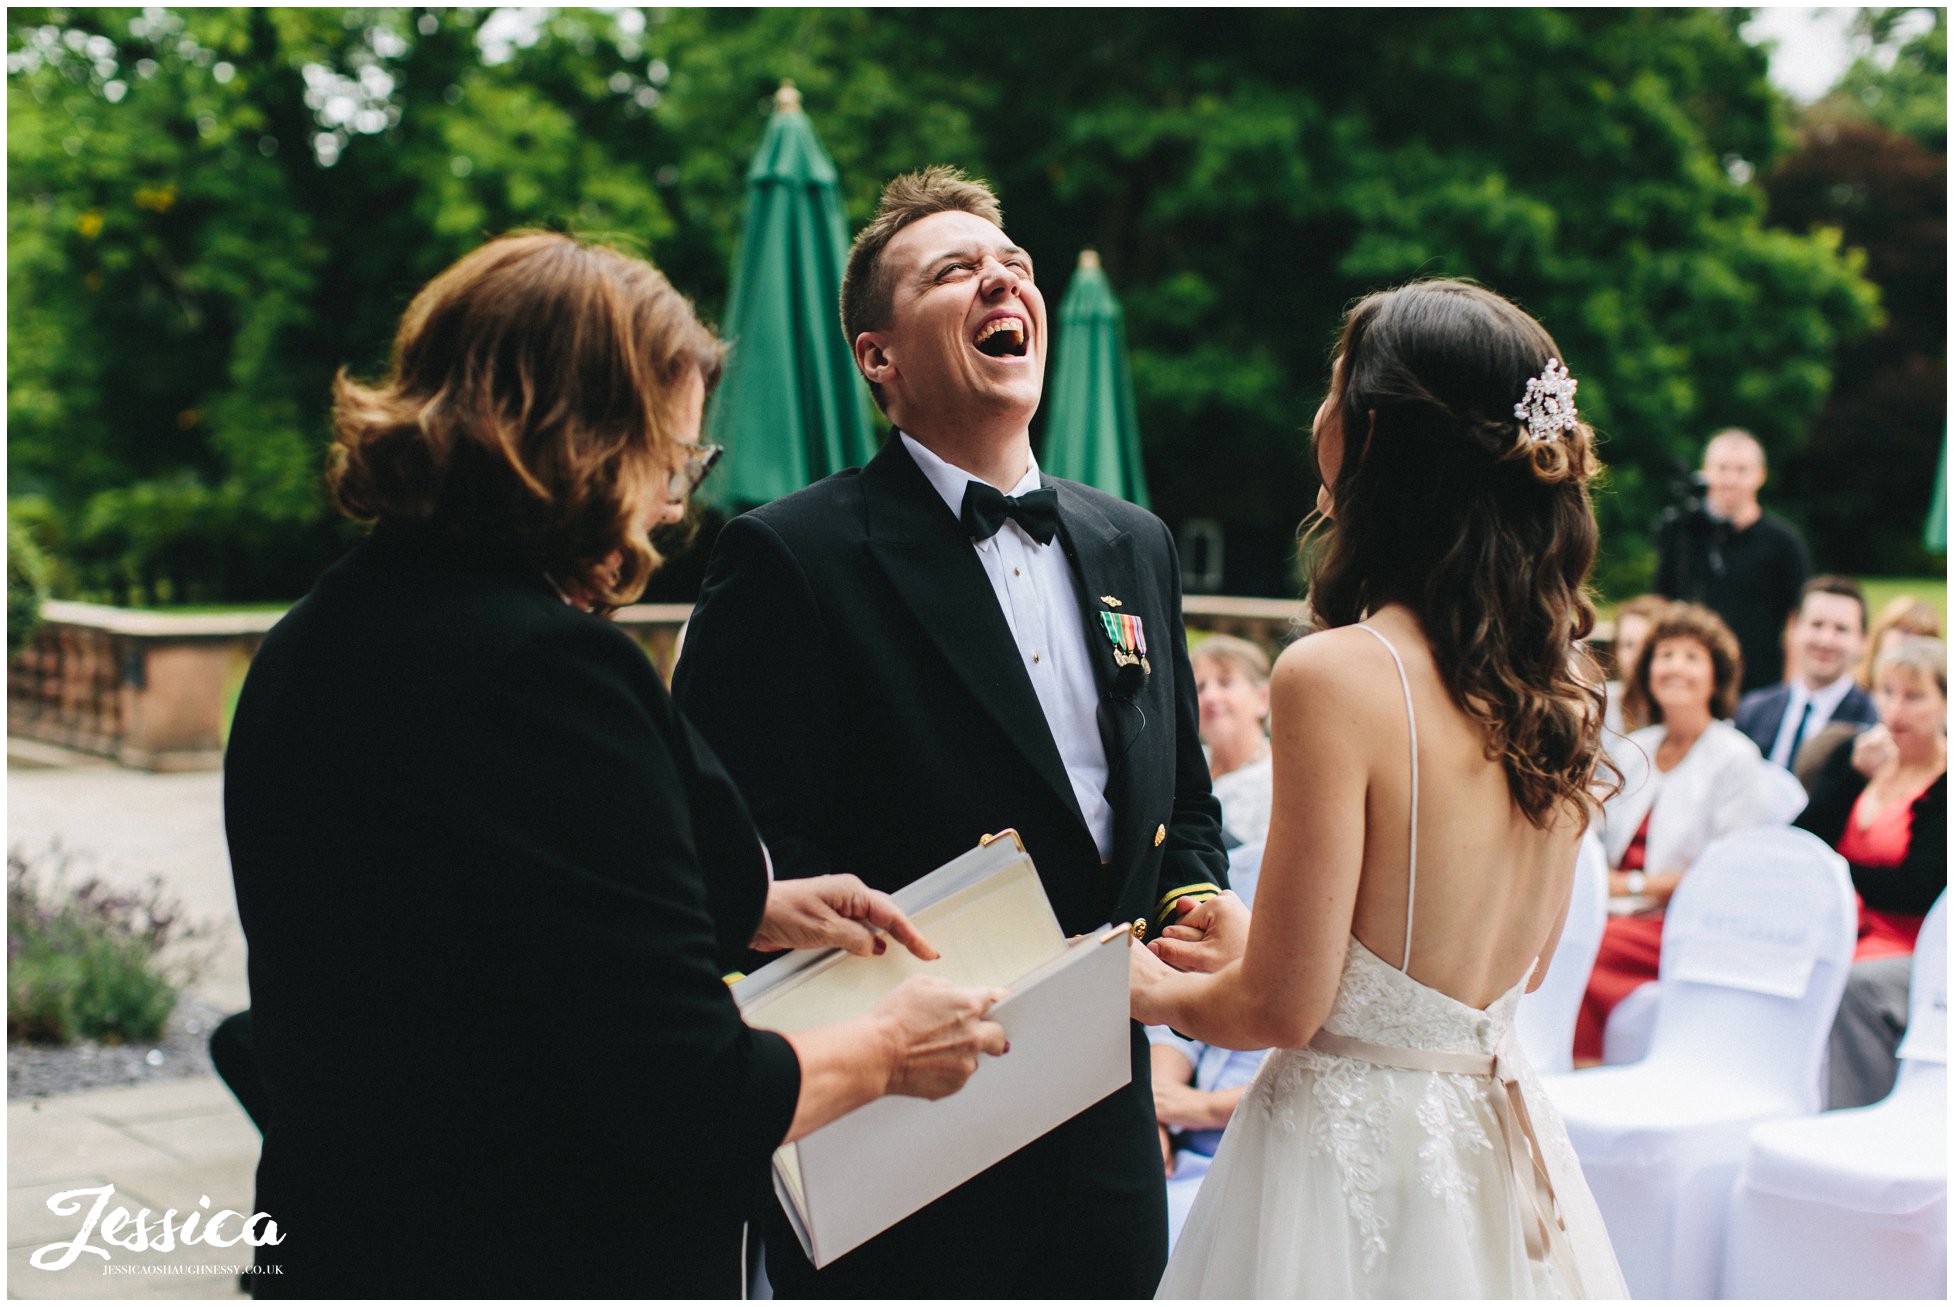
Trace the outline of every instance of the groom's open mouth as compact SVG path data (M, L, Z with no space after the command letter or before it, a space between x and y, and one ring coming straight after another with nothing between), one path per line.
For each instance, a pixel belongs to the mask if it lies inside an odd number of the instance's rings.
M1028 335L1024 318L1010 314L1000 314L988 318L983 322L972 339L973 346L981 353L993 358L1021 358L1026 355Z

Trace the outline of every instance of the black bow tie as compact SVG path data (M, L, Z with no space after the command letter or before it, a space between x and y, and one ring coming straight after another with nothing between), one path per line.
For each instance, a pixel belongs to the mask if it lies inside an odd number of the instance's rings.
M987 483L972 481L967 484L962 505L961 521L973 539L979 541L989 539L999 531L1007 519L1015 520L1025 532L1042 545L1051 543L1057 532L1058 522L1057 494L1052 488L1041 488L1017 497L1007 496Z

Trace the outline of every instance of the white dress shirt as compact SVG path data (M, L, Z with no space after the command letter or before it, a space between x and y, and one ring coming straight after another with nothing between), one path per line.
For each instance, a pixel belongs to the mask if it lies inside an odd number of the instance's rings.
M1854 683L1849 673L1836 678L1831 684L1817 691L1809 690L1801 679L1789 682L1790 694L1778 733L1767 756L1781 767L1789 768L1793 764L1792 741L1807 702L1811 705L1811 715L1799 742L1808 741L1829 722Z
M1056 537L1048 544L1039 544L1015 521L1007 521L993 538L973 544L1016 643L1083 816L1103 861L1111 859L1113 815L1104 793L1109 770L1096 715L1100 694L1090 658L1081 585ZM900 433L907 451L955 516L961 519L965 487L978 478L950 464L905 433ZM1043 485L1035 458L1030 456L1025 476L1007 493L1016 498Z

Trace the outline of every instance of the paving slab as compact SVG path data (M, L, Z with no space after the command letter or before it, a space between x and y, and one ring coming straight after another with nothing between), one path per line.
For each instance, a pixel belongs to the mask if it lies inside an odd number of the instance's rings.
M124 1124L229 1111L245 1119L230 1092L220 1081L211 1076L189 1079L149 1082L132 1086L119 1086L65 1095L53 1100L65 1109Z
M42 1300L153 1299L157 1298L211 1300L245 1298L238 1286L238 1271L250 1262L249 1250L209 1249L199 1246L185 1252L137 1254L115 1249L116 1260L110 1263L85 1255L73 1265L60 1271L45 1271L31 1264L32 1248L8 1250L8 1298Z
M76 1236L93 1197L81 1198L78 1212L63 1216L50 1209L47 1200L66 1191L114 1185L109 1204L153 1212L205 1210L251 1211L260 1138L220 1081L205 1080L156 1082L9 1104L8 1280L9 1297L54 1299L141 1298L203 1299L240 1297L235 1270L251 1261L250 1247L212 1248L201 1245L143 1254L112 1248L112 1264L85 1254L60 1272L37 1268L29 1260L35 1249Z
M70 879L96 876L117 887L137 889L156 876L193 922L207 924L211 934L189 948L209 954L209 961L192 990L228 1012L248 1006L242 931L237 919L223 826L221 773L152 774L111 766L8 769L8 843L36 865L51 865L62 853L71 857Z
M105 1175L112 1179L119 1171L181 1163L183 1159L156 1144L137 1138L118 1127L60 1107L60 1100L47 1100L39 1113L30 1113L28 1104L10 1104L8 1115L8 1188L53 1183L77 1177Z
M180 1116L126 1124L121 1128L133 1138L152 1145L188 1163L226 1162L245 1158L255 1167L262 1137L242 1110L234 1106L222 1112L192 1116Z
M8 1245L10 1249L25 1247L31 1250L54 1240L70 1238L75 1232L77 1217L56 1215L48 1201L71 1189L96 1187L113 1182L104 1175L92 1174L50 1183L10 1186L8 1193Z

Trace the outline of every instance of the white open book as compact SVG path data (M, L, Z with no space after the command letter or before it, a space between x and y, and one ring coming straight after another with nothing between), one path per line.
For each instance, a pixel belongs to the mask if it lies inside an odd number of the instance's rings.
M927 964L894 944L880 957L859 957L837 950L795 951L733 984L732 992L750 1025L789 1033L860 1015L911 975L927 972L961 985L1007 988L1011 993L991 1013L1007 1032L1012 1052L1001 1058L985 1057L965 1089L938 1101L885 1096L775 1152L774 1187L810 1261L821 1268L1131 1081L1126 929L1107 927L1069 942L1062 933L1031 859L1014 831L1003 833L897 892L893 898L943 956Z

